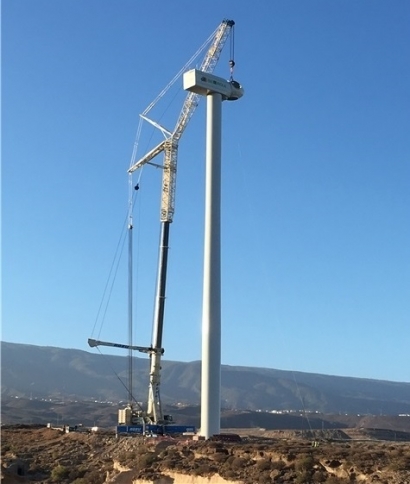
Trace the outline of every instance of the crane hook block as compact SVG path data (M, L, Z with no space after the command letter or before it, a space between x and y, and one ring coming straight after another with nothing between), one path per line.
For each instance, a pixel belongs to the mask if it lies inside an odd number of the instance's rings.
M234 60L230 60L229 63L230 68L232 69L235 65L235 61Z

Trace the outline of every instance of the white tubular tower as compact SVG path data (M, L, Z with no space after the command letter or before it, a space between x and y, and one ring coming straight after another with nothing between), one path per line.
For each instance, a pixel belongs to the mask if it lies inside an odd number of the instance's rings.
M221 384L221 239L220 233L221 221L220 211L221 201L221 114L222 100L236 100L243 96L243 88L235 81L230 81L196 70L192 70L184 74L184 89L207 97L206 150L205 226L203 292L202 335L201 405L201 435L207 438L220 432Z

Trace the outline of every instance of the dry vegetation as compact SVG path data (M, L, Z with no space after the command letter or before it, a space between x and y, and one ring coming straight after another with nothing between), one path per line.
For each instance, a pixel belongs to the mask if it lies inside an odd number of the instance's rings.
M2 484L30 482L47 483L101 484L106 483L131 483L138 479L154 481L162 476L169 475L173 476L167 483L178 482L176 475L207 476L218 475L227 480L249 484L288 483L308 484L313 483L351 483L410 484L410 443L373 441L320 441L315 445L313 439L290 432L267 438L261 436L245 438L240 443L202 442L150 439L138 437L116 439L112 434L64 433L52 429L23 426L2 428Z

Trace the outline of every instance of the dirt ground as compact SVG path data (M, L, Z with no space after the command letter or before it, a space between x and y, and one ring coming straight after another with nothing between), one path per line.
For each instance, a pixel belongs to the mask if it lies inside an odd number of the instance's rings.
M206 482L239 482L247 484L264 483L296 483L300 484L321 483L353 483L410 484L410 442L372 440L374 436L356 434L354 441L347 430L330 434L287 431L272 431L267 433L262 430L243 429L238 432L243 439L239 442L207 441L194 441L186 436L180 439L131 437L116 438L114 433L66 432L43 427L19 425L2 427L1 437L2 475L2 484L33 482L42 483L72 483L77 484L132 483L142 479L151 482L171 483L188 482L175 476L192 476L189 482L199 483L201 476L208 478Z

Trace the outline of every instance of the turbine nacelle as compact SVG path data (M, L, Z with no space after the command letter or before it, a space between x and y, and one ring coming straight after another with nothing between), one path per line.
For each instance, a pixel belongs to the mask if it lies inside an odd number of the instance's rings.
M196 69L192 69L183 74L183 89L205 96L212 93L217 93L221 94L223 100L236 100L240 98L244 95L244 89L237 81L231 80L226 80L222 78Z

